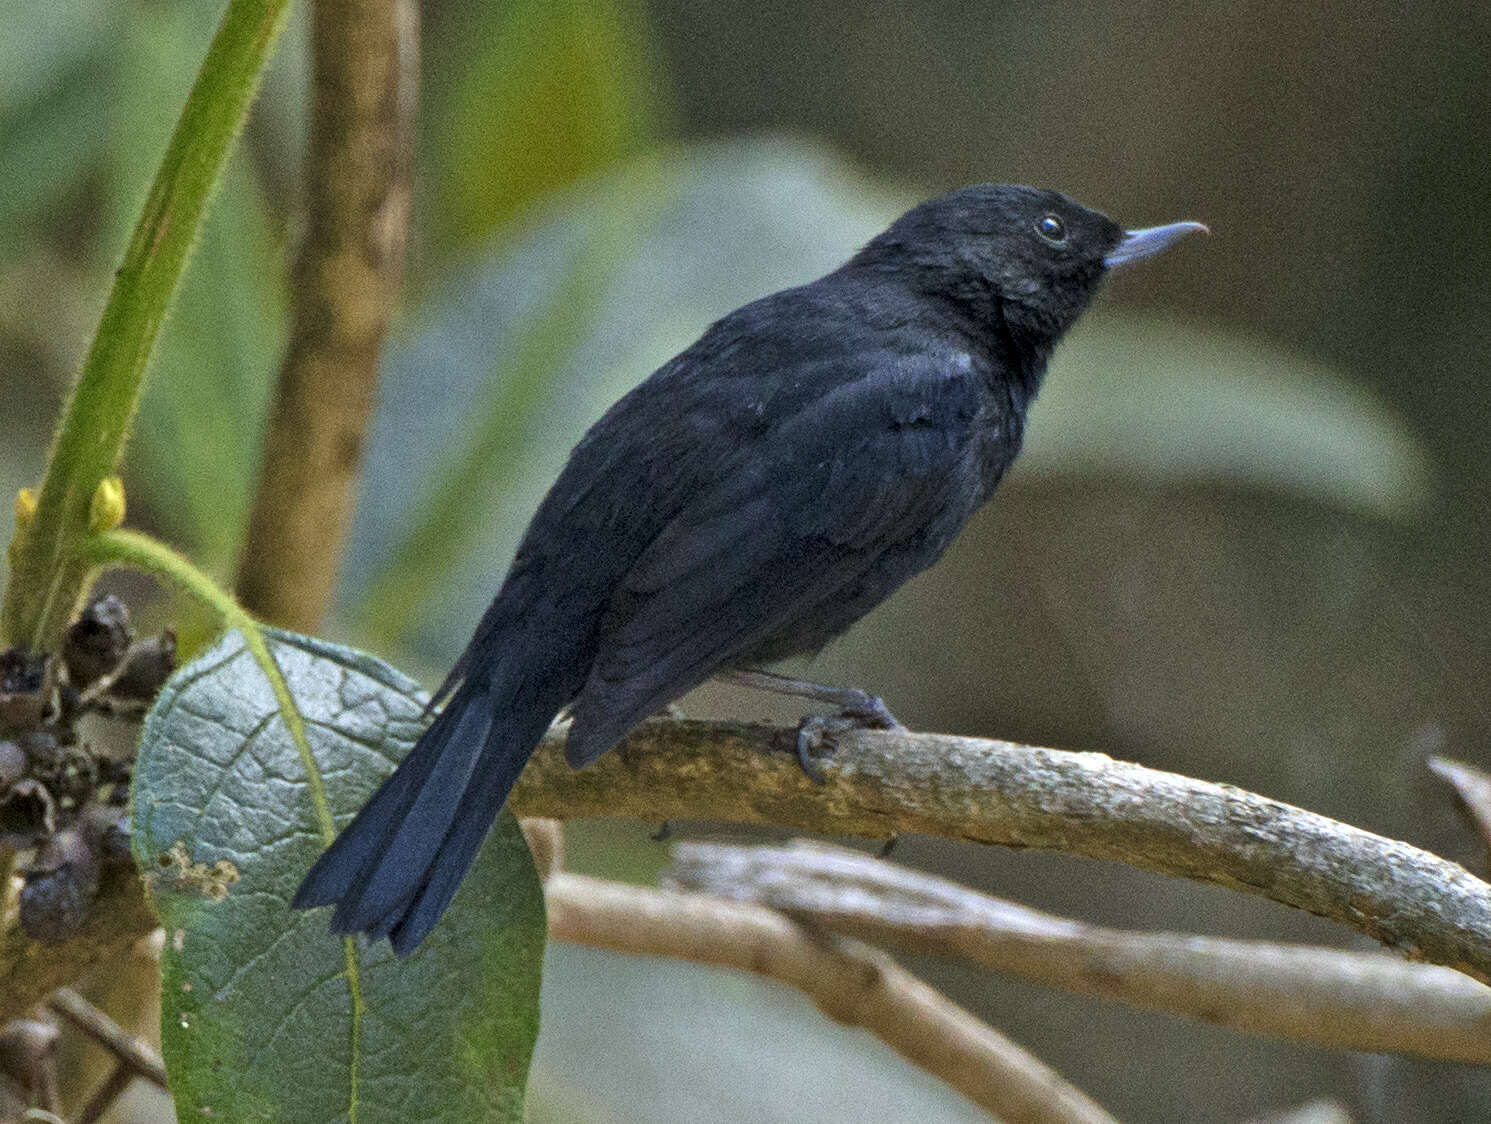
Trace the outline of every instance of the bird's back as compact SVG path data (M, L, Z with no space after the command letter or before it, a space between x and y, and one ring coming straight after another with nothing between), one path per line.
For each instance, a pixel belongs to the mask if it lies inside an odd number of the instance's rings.
M723 668L753 664L820 647L939 555L989 493L1018 448L1022 417L1011 417L989 354L956 324L903 288L850 284L835 276L749 305L716 324L701 340L619 402L587 435L541 509L520 554L520 566L536 561L568 576L540 586L590 590L586 626L594 657L573 709L569 757L578 765L601 753L631 725Z

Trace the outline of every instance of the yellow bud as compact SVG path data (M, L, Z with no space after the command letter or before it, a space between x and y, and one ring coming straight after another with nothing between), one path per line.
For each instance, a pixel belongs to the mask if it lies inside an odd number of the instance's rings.
M28 488L20 488L17 493L14 506L14 530L7 551L7 558L11 566L15 566L26 531L34 520L37 504L34 492Z
M109 476L100 481L92 498L89 519L89 529L91 533L98 534L115 529L124 522L126 511L126 503L123 482L119 476Z
M36 497L32 489L24 487L18 490L15 500L14 509L16 530L21 531L27 528L34 518L37 508L37 502Z

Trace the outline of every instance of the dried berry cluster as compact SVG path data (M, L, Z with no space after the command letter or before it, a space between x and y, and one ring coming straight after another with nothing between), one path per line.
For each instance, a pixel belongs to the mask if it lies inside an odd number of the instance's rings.
M111 595L92 602L70 627L61 654L32 659L15 649L0 651L0 846L32 855L18 869L23 878L19 915L23 930L38 940L61 941L75 933L85 920L105 863L130 861L126 808L132 764L97 751L78 734L78 719L90 713L129 717L144 713L175 665L175 637L168 631L136 642L125 606Z

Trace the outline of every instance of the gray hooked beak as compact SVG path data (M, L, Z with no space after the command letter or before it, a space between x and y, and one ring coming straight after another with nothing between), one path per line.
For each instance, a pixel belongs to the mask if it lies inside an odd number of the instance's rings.
M1203 223L1188 221L1126 232L1118 246L1105 257L1104 264L1108 269L1130 263L1161 252L1186 236L1196 232L1211 233Z

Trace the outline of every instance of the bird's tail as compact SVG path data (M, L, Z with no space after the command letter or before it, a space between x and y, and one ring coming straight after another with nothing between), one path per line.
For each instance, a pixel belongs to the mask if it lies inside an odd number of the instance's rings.
M554 711L527 706L520 715L495 713L490 683L468 681L461 685L395 771L313 866L290 904L297 910L335 904L331 930L346 934L364 932L374 939L387 936L397 954L404 957L415 949L444 913Z

